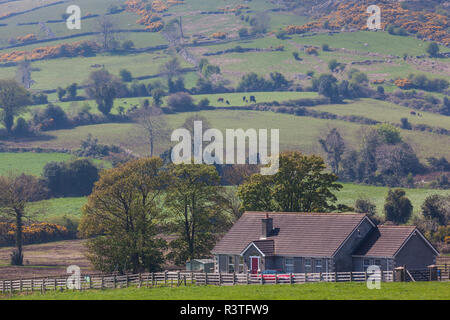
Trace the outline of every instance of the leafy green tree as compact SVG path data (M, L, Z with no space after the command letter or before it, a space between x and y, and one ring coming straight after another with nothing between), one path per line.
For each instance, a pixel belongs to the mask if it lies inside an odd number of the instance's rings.
M337 80L333 75L329 74L323 74L317 79L313 79L313 88L317 91L322 95L329 98L331 102L340 102L341 100L337 83Z
M443 226L450 224L450 195L446 196L443 196L435 194L427 197L423 203L421 207L422 213L425 218L436 221Z
M66 162L50 162L46 164L43 170L43 176L45 179L49 188L54 196L59 197L80 197L89 195L92 191L94 184L99 179L99 170L91 160L87 159L78 159Z
M436 42L432 42L429 44L428 45L426 50L428 54L432 57L437 57L440 50L439 46Z
M14 117L20 114L24 111L26 106L32 103L30 96L27 90L13 80L0 80L0 98L1 120L4 125L9 135L12 131L12 129L14 122Z
M391 221L398 224L403 224L407 222L410 218L412 214L413 208L411 201L407 198L404 190L400 189L393 190L389 190L388 194L385 201L384 207L384 211L386 220Z
M165 96L165 91L161 88L154 88L151 92L152 97L154 106L159 107L161 106L163 101L163 97Z
M125 69L121 69L119 74L123 82L132 82L133 78L131 72Z
M376 205L368 199L360 197L355 202L355 212L359 213L363 213L368 215L371 216L375 216L376 212Z
M113 107L115 98L118 96L122 84L119 79L111 74L107 70L103 69L101 70L95 71L90 74L86 89L85 90L88 96L96 101L99 111L103 113L104 115L108 115Z
M77 96L77 83L73 83L67 87L66 92L67 90L69 100L74 100Z
M401 142L402 140L401 134L399 129L390 124L386 123L382 123L384 124L378 124L376 128L378 133L385 143L390 144L396 144Z
M105 272L117 271L122 273L128 272L155 271L161 270L164 259L163 251L166 247L166 242L157 236L164 217L162 210L158 204L161 200L161 195L168 184L169 180L166 170L162 170L163 164L162 160L158 158L143 158L138 160L130 161L116 168L102 171L100 179L96 184L93 193L89 196L87 205L82 209L82 217L79 229L81 237L91 237L87 242L87 248L88 258L96 269Z
M338 177L334 174L325 172L326 167L322 158L315 155L309 156L304 155L298 152L288 152L280 154L280 167L278 172L271 176L262 176L259 174L254 175L246 182L239 187L238 192L244 210L257 210L270 211L279 210L287 212L317 212L330 211L337 208L331 203L338 201L336 197L332 192L340 190L342 186L336 182Z
M173 231L181 237L171 242L170 246L172 250L169 256L176 263L184 263L188 260L208 256L215 242L215 238L214 233L218 231L225 231L220 228L224 225L220 207L221 203L221 196L219 183L220 179L215 167L210 165L196 164L179 164L170 166L170 172L172 179L166 195L166 205L170 213L172 222L171 226Z

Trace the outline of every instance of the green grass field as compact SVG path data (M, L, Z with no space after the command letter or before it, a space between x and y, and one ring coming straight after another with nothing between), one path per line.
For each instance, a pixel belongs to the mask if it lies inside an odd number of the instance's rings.
M23 153L0 153L0 175L17 174L21 174L23 173L37 176L41 175L45 165L50 162L61 162L78 158L73 155L62 153L43 153L25 152ZM112 167L110 163L105 161L94 159L93 162L100 168L107 168Z
M377 214L382 217L384 204L389 188L385 187L380 187L347 183L343 183L344 188L336 194L338 199L338 202L349 206L354 206L356 200L360 197L366 198L372 201L377 207ZM450 193L446 190L424 189L413 189L401 188L406 191L406 196L410 199L413 206L413 214L416 215L420 214L421 210L421 206L427 196L434 194L447 195Z
M58 153L0 153L0 175L6 175L10 173L15 174L19 174L23 173L38 176L40 176L45 165L49 162L54 161L59 162L68 160L74 157L70 154Z
M94 290L79 292L71 292L38 294L18 296L13 296L13 299L32 300L446 300L450 299L450 284L443 282L418 282L414 283L382 283L380 290L369 290L365 283L321 283L290 285L268 285L264 286L258 285L226 286L219 287L213 286L194 286L171 288L140 288L115 289L99 291Z
M353 101L346 104L332 105L324 105L316 106L313 110L328 112L342 116L356 115L365 117L382 122L387 122L397 124L401 124L401 118L407 118L411 124L425 124L431 126L450 129L450 117L446 117L438 114L420 111L423 117L414 116L410 114L411 109L391 103L372 99L360 99L362 100Z
M59 198L41 201L28 204L27 210L32 215L34 220L40 221L59 222L65 216L72 219L77 220L81 217L81 209L87 202L87 198L83 197L79 198ZM388 192L389 188L385 187L379 187L364 185L358 185L350 183L343 183L344 188L340 191L336 193L338 199L338 203L350 206L354 206L355 202L360 196L371 200L377 207L377 214L383 217L383 208L386 196ZM433 194L438 194L445 195L449 192L445 190L423 189L404 189L407 197L411 200L414 208L413 214L416 215L420 214L422 204L426 197Z
M310 154L315 153L324 156L318 140L329 132L333 128L337 128L350 148L358 148L360 141L360 137L369 126L337 120L330 120L296 116L271 112L232 110L197 111L197 114L205 117L210 122L212 127L220 130L240 128L269 129L280 129L280 150L297 150ZM89 133L98 138L100 143L107 144L115 144L131 150L141 155L147 155L148 149L147 136L143 129L133 123L109 123L96 125L82 126L69 130L49 131L45 133L53 139L24 142L20 144L27 146L46 148L78 148L82 140L86 139ZM431 156L439 157L444 156L450 158L450 151L448 147L450 140L448 136L425 132L402 130L402 135L405 141L410 143L422 161ZM170 129L180 128L186 119L195 113L179 113L167 116ZM171 144L169 136L165 142L160 143L156 149L157 154L167 150Z
M83 197L78 198L58 198L36 202L30 203L27 206L27 212L32 216L34 220L40 221L51 222L61 222L61 220L64 216L73 220L78 220L81 216L81 210L83 206L87 203L87 198Z

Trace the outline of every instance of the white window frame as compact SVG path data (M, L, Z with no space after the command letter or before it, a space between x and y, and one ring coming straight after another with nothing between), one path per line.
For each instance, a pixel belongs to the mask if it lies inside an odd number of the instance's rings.
M227 263L227 267L228 273L232 273L235 272L235 257L233 255L229 255L231 256L228 256ZM231 258L231 263L230 261ZM231 269L230 267L231 265Z
M305 273L311 273L312 271L312 259L310 258L305 258L304 261L304 269ZM309 263L306 262L310 261L309 262ZM309 272L308 270L309 268Z
M322 259L315 259L314 262L314 269L316 273L321 273L323 270L323 266ZM320 263L320 267L318 266L318 262ZM320 271L318 270L319 268L320 270Z
M373 265L373 261L372 260L374 259L364 258L363 259L362 263L363 267L363 270L364 272L368 270L366 269L371 265ZM368 264L365 263L368 262Z
M239 261L238 272L240 273L244 273L244 265L245 263L244 258L243 256L239 256Z
M285 272L288 273L294 273L295 268L294 270L295 263L294 258L285 258ZM288 263L288 262L292 262L293 263Z

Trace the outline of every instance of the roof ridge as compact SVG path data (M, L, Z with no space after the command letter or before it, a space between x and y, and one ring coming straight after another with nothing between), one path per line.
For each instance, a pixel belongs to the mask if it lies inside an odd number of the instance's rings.
M245 211L244 214L270 214L274 215L283 214L290 214L295 215L293 214L302 215L326 215L330 216L334 215L343 216L354 215L363 216L367 214L362 213L350 212L342 213L330 212L332 213L320 212L277 212L257 211Z

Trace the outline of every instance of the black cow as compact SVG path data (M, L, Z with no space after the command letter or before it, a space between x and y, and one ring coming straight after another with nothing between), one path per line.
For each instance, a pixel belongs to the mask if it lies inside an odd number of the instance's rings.
M220 98L216 101L219 102L223 103L224 102L224 98Z
M226 104L229 105L230 105L230 102L227 100L226 99Z
M411 111L410 114L412 115L416 115L416 112L415 111Z
M245 102L247 100L245 95L243 98L243 102Z
M252 102L256 103L256 100L255 96L250 96L250 102Z

